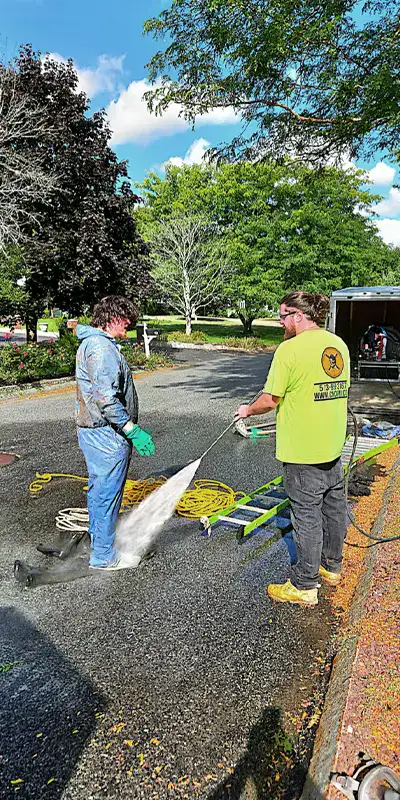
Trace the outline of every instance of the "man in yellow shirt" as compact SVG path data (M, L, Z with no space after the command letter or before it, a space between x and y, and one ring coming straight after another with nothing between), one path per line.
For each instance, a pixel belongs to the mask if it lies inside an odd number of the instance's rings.
M269 584L268 595L275 600L309 606L317 605L319 580L336 587L340 580L343 544L346 532L347 516L343 472L340 456L346 436L348 391L350 382L350 364L348 348L342 339L320 327L324 323L329 307L329 300L325 295L294 291L285 295L280 306L280 322L284 329L284 342L277 348L262 394L253 404L239 406L237 413L238 418L265 413L275 408L277 415L276 438L276 457L283 462L284 488L290 500L294 535L298 560L292 569L290 579L284 584Z

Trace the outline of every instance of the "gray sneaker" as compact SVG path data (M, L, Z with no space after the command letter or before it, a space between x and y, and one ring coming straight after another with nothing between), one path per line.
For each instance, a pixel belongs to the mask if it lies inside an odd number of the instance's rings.
M156 550L151 550L146 553L142 556L136 555L131 556L130 558L125 560L120 557L115 560L112 564L96 565L89 564L89 568L104 571L114 571L124 569L134 568L138 567L141 563L153 558L155 555Z
M120 559L118 558L115 562L108 564L99 565L95 565L89 564L89 568L104 571L114 571L118 570L123 569L125 568Z

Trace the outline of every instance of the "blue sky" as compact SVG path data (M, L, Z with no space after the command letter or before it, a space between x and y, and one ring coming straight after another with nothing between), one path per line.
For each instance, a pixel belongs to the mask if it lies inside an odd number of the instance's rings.
M149 115L141 96L147 87L145 65L160 44L149 37L142 37L142 26L145 19L159 14L167 0L116 0L112 3L106 0L0 0L0 42L2 55L9 58L17 53L19 44L30 42L35 49L59 59L72 58L77 69L81 86L92 100L91 109L106 108L113 133L112 145L120 158L128 159L130 174L133 180L141 180L147 171L160 168L170 158L191 163L199 161L207 147L232 138L241 128L230 109L213 111L197 123L194 131L178 116L179 108L170 108L162 118ZM368 164L358 161L357 166L370 169L374 184L371 189L385 198L376 209L379 213L378 227L384 239L400 246L400 191L392 186L398 179L395 166L377 156L376 160Z

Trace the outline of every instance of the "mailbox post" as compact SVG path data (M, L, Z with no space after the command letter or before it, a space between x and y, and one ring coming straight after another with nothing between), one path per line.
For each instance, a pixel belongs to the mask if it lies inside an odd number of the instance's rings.
M158 336L159 332L156 330L148 328L146 322L136 324L137 342L144 345L145 354L147 359L150 357L150 342Z

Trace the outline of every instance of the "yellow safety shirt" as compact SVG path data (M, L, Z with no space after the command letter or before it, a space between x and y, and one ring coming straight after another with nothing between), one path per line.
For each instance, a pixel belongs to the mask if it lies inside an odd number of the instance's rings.
M341 338L323 329L311 329L281 343L276 350L264 388L264 392L283 398L277 407L276 458L284 462L310 464L330 462L340 455L345 441L347 420L347 401L350 382L350 362L348 348Z

